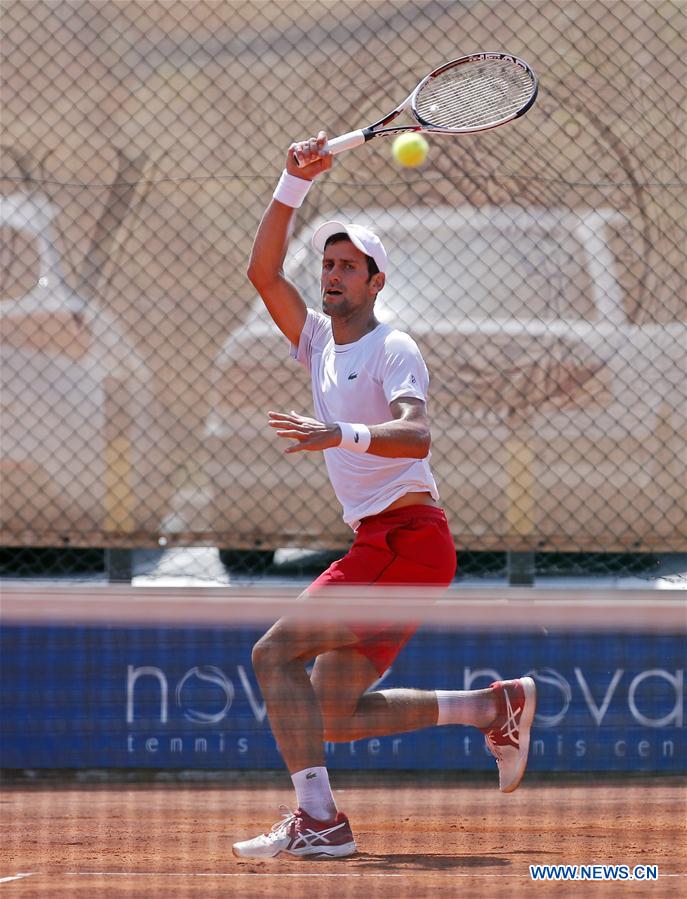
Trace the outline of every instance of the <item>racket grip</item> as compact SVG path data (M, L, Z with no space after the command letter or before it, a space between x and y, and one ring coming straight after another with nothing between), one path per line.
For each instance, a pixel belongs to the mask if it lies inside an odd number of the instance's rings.
M324 149L335 155L342 152L362 145L366 140L363 130L356 130L334 138L327 142Z
M325 144L323 148L324 153L330 152L335 155L349 149L352 149L363 144L367 139L363 130L357 130L345 134L332 139ZM294 159L297 165L301 165L294 153Z

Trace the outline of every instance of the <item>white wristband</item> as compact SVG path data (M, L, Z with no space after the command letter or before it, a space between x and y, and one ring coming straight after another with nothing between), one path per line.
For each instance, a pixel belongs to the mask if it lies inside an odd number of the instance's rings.
M340 427L342 435L341 441L339 445L342 448L361 453L365 453L370 445L371 439L371 434L369 429L366 425L357 423L355 424L344 422L334 422Z
M312 181L300 178L291 174L284 170L277 185L273 194L274 199L287 206L294 208L299 208L302 204L309 190L312 185Z

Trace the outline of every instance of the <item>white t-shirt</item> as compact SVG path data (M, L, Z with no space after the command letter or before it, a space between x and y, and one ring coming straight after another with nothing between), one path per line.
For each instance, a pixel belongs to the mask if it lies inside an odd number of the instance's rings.
M334 344L330 317L310 309L297 347L292 346L291 356L307 368L311 375L315 417L323 421L359 422L370 426L391 420L390 402L401 397L413 397L426 401L429 379L428 371L416 343L410 336L383 323L354 343L339 345ZM343 507L343 519L355 530L362 518L380 512L407 492L430 492L434 499L438 499L438 491L429 466L429 458L386 458L367 453L358 453L336 447L324 450L324 456L332 486Z

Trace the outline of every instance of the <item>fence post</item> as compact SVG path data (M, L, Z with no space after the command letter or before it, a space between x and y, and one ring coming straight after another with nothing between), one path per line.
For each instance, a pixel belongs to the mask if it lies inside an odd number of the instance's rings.
M507 569L509 586L533 586L535 578L535 553L531 551L516 552L508 550L507 555Z
M109 583L130 583L133 575L132 550L127 548L105 548L105 569L107 577Z

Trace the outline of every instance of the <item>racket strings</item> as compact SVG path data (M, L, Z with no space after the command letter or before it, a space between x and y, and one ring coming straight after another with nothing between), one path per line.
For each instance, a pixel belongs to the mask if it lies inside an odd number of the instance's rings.
M529 73L516 64L490 60L477 63L461 64L430 80L419 92L414 103L415 109L420 118L430 125L446 129L467 130L483 127L509 117L525 106L531 97L534 85Z

